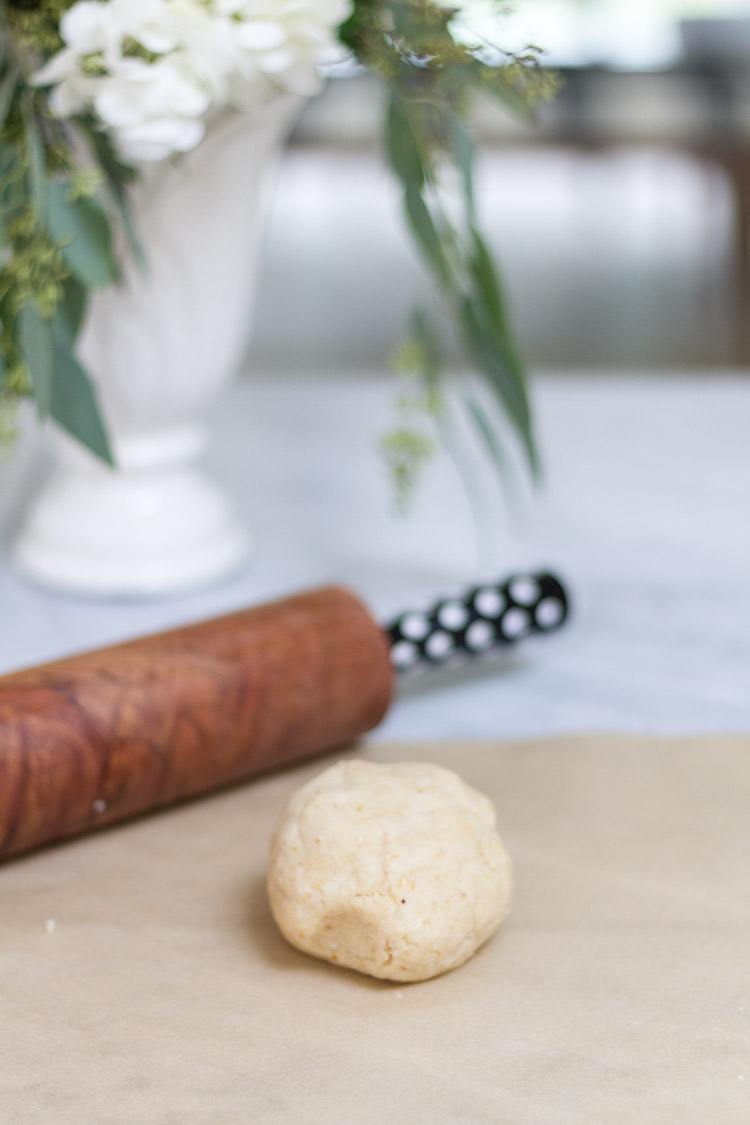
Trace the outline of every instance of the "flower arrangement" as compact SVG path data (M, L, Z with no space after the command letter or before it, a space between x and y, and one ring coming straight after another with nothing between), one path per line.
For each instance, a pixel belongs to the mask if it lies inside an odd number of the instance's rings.
M321 88L321 67L347 54L378 77L385 91L384 139L387 158L401 186L406 220L434 282L435 308L415 312L410 340L400 351L399 366L418 377L417 390L404 398L404 409L440 413L440 335L446 321L453 326L469 360L505 410L534 468L536 455L523 369L508 326L495 269L478 226L472 185L473 145L467 122L472 92L486 90L524 114L552 91L554 80L539 64L536 47L515 55L499 46L504 4L491 0L188 0L0 0L0 430L12 428L12 411L19 398L33 396L41 419L49 416L106 462L113 458L93 385L76 357L76 340L91 290L116 283L120 272L116 234L125 233L129 252L148 260L148 246L141 247L129 208L129 192L146 163L175 158L196 146L221 111L251 112L284 91L310 96ZM407 488L430 443L407 419L388 436L385 450L401 487ZM495 430L477 401L467 400L479 433L494 457L501 455Z

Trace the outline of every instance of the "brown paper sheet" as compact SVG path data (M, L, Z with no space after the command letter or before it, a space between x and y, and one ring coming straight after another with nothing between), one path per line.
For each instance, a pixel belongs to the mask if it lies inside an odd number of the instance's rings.
M517 891L512 912L499 934L462 968L429 982L406 986L379 982L314 960L285 945L270 918L263 885L267 839L289 791L331 762L326 759L149 819L0 867L0 1124L5 1125L412 1125L587 1125L667 1123L729 1125L750 1123L750 739L672 740L588 736L519 744L471 743L366 747L358 752L375 760L432 760L456 769L495 800L502 834L515 861Z

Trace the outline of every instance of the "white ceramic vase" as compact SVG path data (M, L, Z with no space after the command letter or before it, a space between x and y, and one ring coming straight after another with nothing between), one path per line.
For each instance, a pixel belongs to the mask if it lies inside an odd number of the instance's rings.
M195 463L208 441L206 412L236 373L246 346L254 300L259 248L277 159L300 102L296 97L280 97L253 115L230 113L213 122L200 146L183 157L147 168L134 196L134 213L148 264L145 272L127 258L122 283L92 296L78 355L95 381L118 468L110 470L60 431L54 432L54 470L30 507L15 548L18 564L31 578L56 587L99 595L146 595L175 591L211 582L235 568L249 549L249 540L224 495Z

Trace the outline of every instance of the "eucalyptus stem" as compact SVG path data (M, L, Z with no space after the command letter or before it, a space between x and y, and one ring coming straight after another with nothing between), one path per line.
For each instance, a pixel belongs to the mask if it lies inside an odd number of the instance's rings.
M554 79L538 67L538 50L531 48L520 55L500 51L488 62L483 48L466 47L453 38L451 22L456 10L435 5L429 0L361 0L343 31L344 42L379 76L386 90L384 134L388 162L401 185L405 217L417 247L430 274L437 302L469 361L509 419L534 478L540 472L525 370L513 337L496 270L478 224L473 179L475 156L469 121L472 92L487 89L523 114L553 91ZM492 420L475 401L469 411L471 422L501 476L506 472L506 461ZM415 356L438 356L429 366L416 367L426 384L439 378L441 345L433 320L424 316L421 325L422 346L414 349ZM449 212L445 197L446 172L452 173L458 185L450 200L457 204L458 226ZM421 458L412 465L416 473L425 460Z

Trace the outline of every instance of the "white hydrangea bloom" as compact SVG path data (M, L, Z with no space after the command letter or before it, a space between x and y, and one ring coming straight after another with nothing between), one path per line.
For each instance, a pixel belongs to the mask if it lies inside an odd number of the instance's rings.
M131 162L158 160L174 152L188 151L199 142L204 132L203 117L211 103L210 92L198 83L177 56L168 55L151 64L136 58L122 60L115 73L104 82L94 96L93 104L96 115L117 139L118 149Z
M121 38L110 6L97 0L82 0L63 14L60 24L61 37L66 45L36 76L36 84L55 86L51 98L51 107L56 116L67 117L84 110L96 91L99 78L82 64L86 58L102 57L102 66L111 66L114 58L118 55Z
M49 102L54 113L63 118L90 109L110 131L121 155L129 161L154 160L194 147L205 131L202 119L216 94L226 89L222 63L211 20L203 4L171 0L81 0L65 13L59 26L65 46L36 77L37 84L55 86Z
M120 154L130 162L153 161L194 147L202 137L208 110L227 104L249 111L284 90L310 96L319 89L318 65L336 56L336 30L351 11L351 0L79 0L62 16L60 28L65 47L36 75L36 84L53 87L50 99L52 111L61 118L92 110L112 137Z
M336 29L351 13L351 0L216 0L217 15L221 23L222 37L231 61L230 84L230 102L239 108L249 109L281 90L309 96L319 92L321 82L317 67L336 58L342 50L336 39Z

